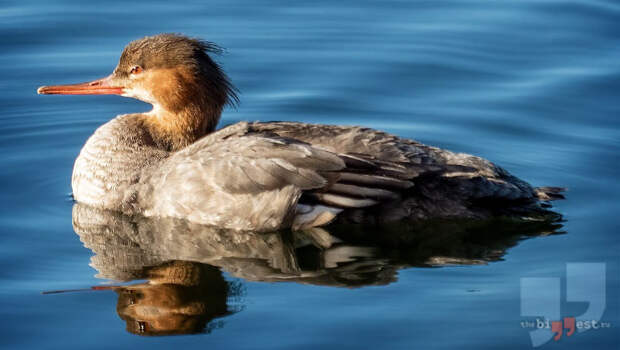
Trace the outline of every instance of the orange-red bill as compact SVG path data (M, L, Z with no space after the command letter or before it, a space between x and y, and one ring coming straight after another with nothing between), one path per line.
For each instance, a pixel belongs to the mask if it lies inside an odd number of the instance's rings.
M37 91L38 94L51 94L74 95L109 95L107 94L120 95L123 93L123 87L113 86L110 83L111 77L110 76L89 82L76 84L64 85L44 86L40 87Z

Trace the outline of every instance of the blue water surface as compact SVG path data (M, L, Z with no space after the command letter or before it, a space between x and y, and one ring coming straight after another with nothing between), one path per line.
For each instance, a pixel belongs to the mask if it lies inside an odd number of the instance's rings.
M0 8L0 267L0 347L9 349L210 348L247 349L332 348L345 349L499 349L531 349L529 329L521 326L520 280L526 277L561 277L562 317L584 313L588 304L566 301L566 264L573 262L605 263L605 320L612 327L579 333L543 345L550 349L617 349L620 343L619 179L620 123L620 3L612 0L412 1L157 1L76 1L4 0ZM199 334L151 337L132 333L117 311L120 293L109 290L41 295L45 291L115 285L121 282L107 280L93 260L94 248L86 248L72 226L71 170L80 148L97 127L118 114L149 110L143 102L114 96L38 96L35 89L40 85L80 82L108 75L114 67L123 46L135 38L163 32L177 32L210 40L228 49L218 59L241 92L241 106L224 111L222 125L242 120L282 120L369 126L434 145L486 157L536 186L551 185L568 187L567 200L555 203L555 210L564 216L563 233L533 238L506 247L500 260L484 264L453 264L433 269L389 262L381 268L394 271L388 281L351 288L302 280L278 281L243 277L248 269L221 269L226 283L240 290L225 297L231 313L210 319Z

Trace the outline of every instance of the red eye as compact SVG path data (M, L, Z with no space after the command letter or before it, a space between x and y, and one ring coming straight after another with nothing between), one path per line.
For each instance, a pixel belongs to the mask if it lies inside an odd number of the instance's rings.
M139 66L135 66L131 69L130 74L138 74L142 72L142 68Z

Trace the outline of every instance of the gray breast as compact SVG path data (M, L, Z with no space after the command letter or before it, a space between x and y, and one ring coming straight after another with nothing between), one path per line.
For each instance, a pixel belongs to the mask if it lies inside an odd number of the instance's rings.
M138 183L142 172L149 168L153 167L168 156L168 152L156 148L145 130L138 125L134 115L121 115L98 128L85 144L75 162L72 177L73 197L79 202L103 208L125 211L133 211L132 204L135 199L135 190L134 185Z

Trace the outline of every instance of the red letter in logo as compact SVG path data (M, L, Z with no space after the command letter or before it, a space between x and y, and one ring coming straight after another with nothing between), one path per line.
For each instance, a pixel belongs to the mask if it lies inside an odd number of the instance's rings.
M565 317L564 320L564 328L569 330L566 334L567 336L571 336L574 333L575 329L575 317Z
M561 338L563 330L561 321L552 321L551 324L551 331L556 334L554 338L555 341L557 341Z

